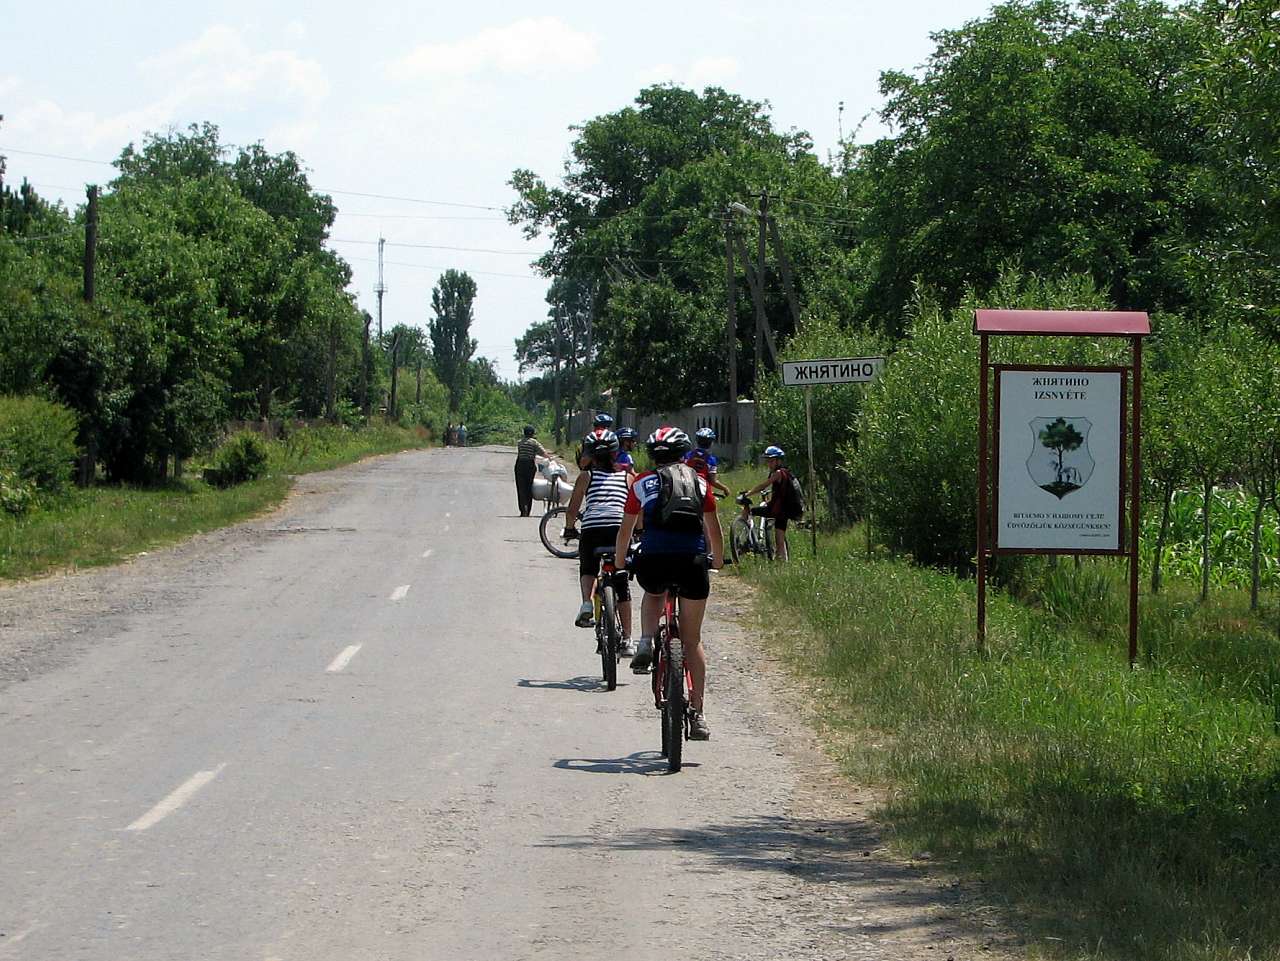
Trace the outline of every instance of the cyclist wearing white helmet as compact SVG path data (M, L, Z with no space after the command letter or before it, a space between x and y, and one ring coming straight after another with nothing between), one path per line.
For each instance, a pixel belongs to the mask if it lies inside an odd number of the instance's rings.
M579 566L582 603L575 620L576 626L588 628L594 625L592 595L601 560L595 553L598 547L613 547L616 542L630 488L631 476L616 464L619 442L617 436L607 428L597 428L584 438L583 450L591 459L590 466L577 477L567 510L565 534L578 533L575 527L580 515ZM628 656L634 654L631 638L632 623L630 597L627 579L624 573L615 579L615 589L622 626L620 653Z
M678 428L662 426L648 438L646 446L655 469L639 474L628 494L615 548L620 568L624 564L629 540L643 514L644 526L641 547L634 564L635 577L645 592L641 610L641 636L631 666L634 673L646 673L652 658L654 637L669 584L678 596L680 627L688 669L692 678L690 739L705 740L711 735L703 712L707 661L701 645L701 629L711 585L705 558L710 550L712 568L719 569L723 562L723 547L714 496L709 486L690 468L679 461L692 448L688 435ZM664 521L663 487L669 487L667 517Z
M718 460L709 450L716 440L715 431L709 427L703 427L696 431L695 436L697 446L682 458L713 488L720 491L724 496L728 496L729 490L718 481Z
M766 488L771 488L771 494L767 503L752 509L752 513L758 516L771 517L774 521L775 556L778 560L785 561L789 559L786 537L788 519L783 509L787 501L788 488L791 482L791 473L784 463L785 453L782 448L772 444L763 451L769 473L765 480L744 493L751 495L758 494Z
M594 417L592 428L592 433L601 430L606 430L612 432L614 420L611 415L601 412ZM589 470L593 463L593 457L585 444L577 451L576 461L580 470Z

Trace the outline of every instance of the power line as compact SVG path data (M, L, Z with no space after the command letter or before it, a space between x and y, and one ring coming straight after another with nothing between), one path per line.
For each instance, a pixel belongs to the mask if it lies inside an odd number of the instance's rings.
M7 147L0 147L0 153L13 154L37 157L108 166L115 166L112 162L86 158L50 153L39 152Z
M465 271L472 274L538 281L548 283L550 279L531 274L519 274L474 270ZM384 261L385 265L390 265L429 270L442 271L458 268L409 262ZM344 257L345 260L372 263L377 263L376 258L353 257Z

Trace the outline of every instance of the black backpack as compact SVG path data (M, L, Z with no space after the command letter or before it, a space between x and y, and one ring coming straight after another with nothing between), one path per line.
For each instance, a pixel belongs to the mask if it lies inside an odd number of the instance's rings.
M798 480L792 472L786 468L787 482L783 489L784 494L783 515L790 520L799 520L805 512L805 502L802 488Z
M697 533L702 531L703 519L703 494L697 473L686 464L677 462L657 468L660 487L654 521L656 526L664 530L680 533Z

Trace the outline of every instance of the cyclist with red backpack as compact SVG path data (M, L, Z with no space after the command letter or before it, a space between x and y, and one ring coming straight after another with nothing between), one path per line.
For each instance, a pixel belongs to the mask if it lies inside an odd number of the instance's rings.
M633 565L636 578L645 593L641 608L641 634L631 666L633 673L647 673L653 654L653 641L669 584L679 597L679 618L686 663L692 679L689 738L704 741L711 736L703 711L707 661L701 646L701 627L710 590L708 551L712 570L723 565L723 548L714 495L707 483L681 459L693 447L687 434L678 428L663 425L648 438L646 445L654 468L637 476L627 497L615 548L618 568L624 567L631 536L642 516L644 528L640 548Z
M763 452L770 475L764 481L744 493L755 496L766 488L772 489L767 503L752 509L753 515L770 517L774 520L775 558L784 561L789 559L786 532L789 521L799 519L804 512L803 495L793 474L784 464L785 452L779 446L771 445Z

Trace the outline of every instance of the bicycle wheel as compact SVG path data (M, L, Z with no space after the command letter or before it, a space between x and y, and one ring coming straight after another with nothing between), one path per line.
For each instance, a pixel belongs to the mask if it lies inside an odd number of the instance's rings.
M751 536L749 523L740 516L732 521L729 533L729 545L731 559L735 565L740 563L742 557L750 552L750 542Z
M601 613L600 617L601 649L602 674L608 691L615 691L617 684L617 653L620 640L616 609L616 601L613 587L606 584L601 590Z
M656 706L660 713L661 739L661 757L668 757L669 749L668 729L666 720L665 691L664 683L667 667L666 658L664 654L663 641L665 631L664 627L659 626L653 640L654 648L654 659L651 677L651 685Z
M575 541L571 546L560 537L560 532L563 528L563 516L567 511L567 507L556 507L547 511L540 520L539 532L542 543L554 557L570 559L578 557L578 549Z
M663 714L664 738L667 748L668 770L673 773L680 772L682 764L682 754L687 706L685 686L685 671L679 638L672 638L670 642L671 654L666 665L664 710Z
M774 541L775 524L772 518L766 518L762 526L763 551L768 560L773 560L775 548Z

